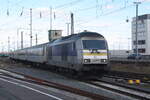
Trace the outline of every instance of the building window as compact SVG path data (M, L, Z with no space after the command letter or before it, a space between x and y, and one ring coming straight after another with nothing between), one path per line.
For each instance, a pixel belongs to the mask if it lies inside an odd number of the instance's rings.
M145 53L146 50L143 48L137 50L139 51L137 52L141 53Z
M145 48L140 48L139 50L138 48L138 53L145 53L146 52ZM133 49L133 52L136 53L136 49Z
M133 52L136 53L136 49L133 49Z
M145 44L145 40L140 40L139 39L138 44L141 45Z
M145 40L138 40L138 45L142 45L146 43ZM133 41L133 44L136 45L136 41Z
M136 45L136 41L133 41L133 44Z

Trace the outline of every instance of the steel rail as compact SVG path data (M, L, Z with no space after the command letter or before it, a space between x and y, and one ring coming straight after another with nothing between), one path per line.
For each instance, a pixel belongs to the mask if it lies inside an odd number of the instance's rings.
M10 77L14 77L13 78L29 82L35 83L40 85L44 85L46 86L55 88L67 91L75 94L83 96L88 97L94 100L114 100L108 97L105 97L99 94L93 93L83 90L82 90L78 88L76 88L69 86L58 83L53 82L41 79L27 75L20 73L12 71L7 70L5 69L1 69L7 71L11 73L19 75L23 77L24 77L24 78L12 76L12 75L5 73L4 74Z
M104 75L104 77L108 77L117 78L118 77L119 79L119 77L123 79L139 79L143 82L146 83L150 83L150 74L145 74L137 73L127 72L115 71L111 71L106 75Z
M141 90L125 86L112 83L101 80L97 80L99 81L92 81L86 82L86 83L99 87L112 91L116 92L117 93L132 97L138 99L140 99L145 100L150 99L150 92L145 91L147 92ZM113 87L117 87L118 88L113 88ZM142 95L139 95L140 94Z

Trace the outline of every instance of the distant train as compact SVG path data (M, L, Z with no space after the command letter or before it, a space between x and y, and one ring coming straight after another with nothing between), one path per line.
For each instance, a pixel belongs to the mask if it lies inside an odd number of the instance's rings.
M109 71L110 68L109 63L109 55L107 42L104 37L100 34L95 32L81 32L81 33L69 35L70 36L63 37L47 43L31 47L26 48L19 50L17 50L11 53L10 58L12 59L26 61L34 63L38 63L42 64L51 65L56 68L60 70L63 69L77 73L82 72L98 72L99 74Z

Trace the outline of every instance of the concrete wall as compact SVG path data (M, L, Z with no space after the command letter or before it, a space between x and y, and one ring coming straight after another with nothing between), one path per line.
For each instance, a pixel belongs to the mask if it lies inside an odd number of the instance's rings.
M113 58L127 58L131 53L132 55L132 51L130 50L110 50L110 57Z

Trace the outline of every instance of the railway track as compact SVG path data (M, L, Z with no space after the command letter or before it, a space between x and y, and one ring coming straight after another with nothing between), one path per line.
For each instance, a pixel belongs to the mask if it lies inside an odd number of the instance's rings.
M104 77L108 77L118 79L130 80L134 79L132 80L136 79L135 80L137 79L143 82L144 83L149 83L150 85L150 74L141 74L137 73L125 72L115 71L111 71L106 75L104 75Z
M91 85L92 85L97 87L106 89L114 92L120 94L131 97L134 99L143 100L150 100L150 91L148 91L141 89L132 87L125 85L121 84L123 85L119 84L117 84L109 82L99 79L100 80L94 81L89 81L84 83Z
M65 91L73 93L79 95L91 98L93 100L114 100L108 97L105 97L99 94L97 94L90 92L86 91L76 88L61 84L45 80L34 77L20 73L6 70L4 69L0 69L0 73L9 77L10 77L24 81L29 82L35 83L37 84L46 86L56 88L61 90L65 90Z
M150 100L150 89L148 88L144 88L139 85L142 84L149 84L150 82L149 83L150 77L150 75L146 74L147 75L143 74L131 73L124 72L126 73L118 72L112 72L108 74L103 76L103 78L96 78L90 81L86 81L83 83L87 83L87 84L101 88L103 88L114 92L117 93L127 96L129 96L135 99L142 100ZM129 80L133 80L133 81L137 80L141 81L138 83L133 83L132 85L129 83L128 82ZM147 79L144 79L145 78Z
M112 100L109 96L105 96L98 93L93 93L75 88L68 86L57 83L52 82L45 80L34 77L27 75L16 72L9 71L5 70L0 70L1 73L3 73L8 76L11 77L25 81L30 82L32 82L40 85L44 85L46 86L55 88L63 90L76 94L83 96L88 97L94 100ZM139 88L134 87L123 84L119 84L111 82L108 82L101 79L99 79L92 81L87 81L82 83L84 83L98 88L102 88L108 90L106 91L111 91L111 92L126 96L126 97L133 98L128 100L136 99L135 100L139 99L142 100L146 100L150 99L150 91L146 91ZM123 99L121 100L125 100L127 99ZM119 100L118 98L117 100Z

